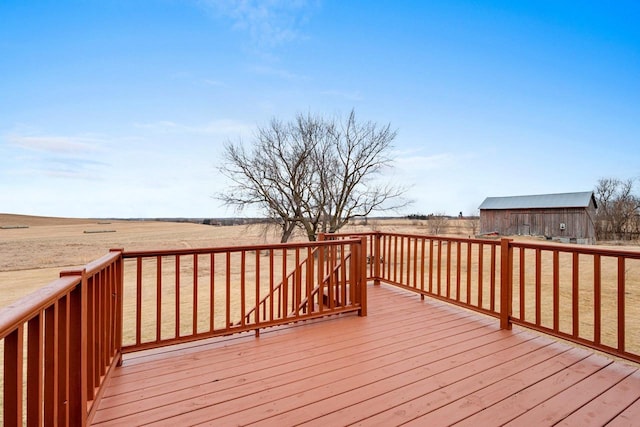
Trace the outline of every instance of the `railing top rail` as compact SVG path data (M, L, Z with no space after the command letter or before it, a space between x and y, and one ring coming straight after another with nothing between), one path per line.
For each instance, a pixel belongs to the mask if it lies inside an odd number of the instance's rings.
M345 233L336 233L326 234L326 236L346 237L353 236L367 236L372 235L389 236L393 236L409 238L415 238L431 240L445 241L449 241L465 243L467 242L474 243L499 246L500 244L500 239L495 239L473 238L438 235L434 235L410 233L403 233L389 232L375 231L373 232Z
M383 233L379 231L371 231L369 232L360 232L338 233L321 233L326 237L330 237L335 236L339 237L360 236L365 236L381 234Z
M511 241L509 245L515 248L532 249L539 249L543 250L585 254L592 255L596 255L616 257L622 256L627 258L640 259L640 251L605 248L598 246L593 247L589 246L582 246L562 244L549 244L534 242Z
M4 338L19 326L30 320L43 310L50 306L62 296L68 293L83 280L81 275L68 275L57 279L43 287L5 307L0 309L0 339Z
M616 257L620 256L635 259L640 259L640 250L628 250L609 248L604 248L601 246L590 246L570 244L554 243L528 242L509 239L511 247L529 249L539 249L544 250L586 254ZM343 237L367 235L379 235L403 237L458 242L464 243L466 242L499 246L500 244L500 239L494 239L472 238L429 235L406 233L400 233L375 231L376 232L345 233L334 233L329 236ZM510 238L506 236L502 238Z
M290 249L340 245L351 243L361 243L360 239L346 239L348 240L334 241L330 240L324 241L301 242L268 244L219 247L197 248L164 249L156 250L124 251L122 256L126 258L184 255L203 254L250 251L265 250Z

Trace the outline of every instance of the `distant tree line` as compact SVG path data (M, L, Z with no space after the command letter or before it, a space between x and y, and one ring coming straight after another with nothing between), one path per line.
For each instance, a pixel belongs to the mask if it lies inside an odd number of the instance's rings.
M599 240L634 240L640 238L640 198L635 187L636 179L621 180L616 178L601 178L595 187L594 194L598 205L596 217L596 235Z
M450 217L445 214L441 213L433 214L435 213L431 213L426 215L424 214L410 214L406 216L407 219L414 220L433 220L445 218L449 218Z

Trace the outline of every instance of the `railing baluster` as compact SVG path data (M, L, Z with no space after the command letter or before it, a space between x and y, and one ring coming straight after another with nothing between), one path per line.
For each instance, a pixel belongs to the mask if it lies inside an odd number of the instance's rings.
M240 267L240 322L241 326L245 326L246 322L245 316L246 312L246 255L246 251L242 250L240 253L241 264Z
M552 265L553 273L553 330L557 333L559 330L559 323L560 309L559 302L560 298L559 283L559 251L554 249L553 254L553 267Z
M408 279L406 283L404 280L405 262L405 239L402 235L400 238L400 251L399 274L399 283L404 284L408 284ZM407 261L409 258L409 254L407 254Z
M434 241L430 237L429 242L429 293L433 293L433 278L434 252Z
M394 243L393 264L393 281L397 283L397 279L398 261L398 236L394 236Z
M162 273L162 257L157 255L156 260L156 342L160 342L162 338Z
M195 335L198 331L197 325L198 327L198 278L199 274L198 267L198 254L193 254L193 295L192 302L193 300L192 308L193 318L192 323L193 321L192 333Z
M45 363L44 367L45 371L44 382L44 414L45 426L52 426L57 424L58 416L59 370L59 361L58 357L59 353L59 341L57 335L59 328L59 304L57 300L53 305L45 309Z
M472 266L472 242L468 241L467 244L467 259L466 282L467 286L466 291L466 304L469 305L471 304L471 288Z
M456 242L456 301L460 302L461 282L461 242Z
M283 248L282 255L282 280L283 284L282 307L282 317L288 317L288 287L287 264L287 250Z
M345 245L340 245L340 262L341 286L343 307L349 304L353 304L353 298L349 302L347 299L347 278L345 264L346 264L345 257ZM351 283L349 295L351 298L352 294L353 286L355 286L355 283Z
M4 408L4 425L9 426L18 426L22 425L23 380L23 327L19 326L4 339L4 364L3 368L4 376L4 400L3 404Z
M261 284L260 275L261 270L260 265L260 250L256 250L255 253L255 308L255 322L257 325L260 321L260 316L261 312L260 307L261 295L260 288Z
M68 394L69 362L69 342L68 338L69 334L68 295L66 295L59 300L58 321L58 329L57 333L58 339L58 352L57 356L58 362L58 391L57 395L58 399L57 403L58 409L58 425L66 425L69 419L68 414L69 407L67 404L69 396Z
M316 312L315 300L318 300L319 293L314 294L314 283L317 283L314 279L315 272L314 257L316 252L311 247L307 247L307 254L306 277L307 285L308 311L310 313Z
M226 282L226 292L225 313L225 317L226 321L224 330L230 328L232 324L231 321L231 258L231 253L227 251L226 256L225 272Z
M601 254L594 254L594 281L593 285L594 293L594 342L598 347L601 343L601 271Z
M436 283L437 289L436 293L438 296L442 296L442 289L441 291L442 281L441 275L442 267L442 240L436 240L437 245L437 249L436 272Z
M451 286L451 252L452 254L451 246L451 242L447 242L446 269L446 296L448 300L450 298L451 290L450 292Z
M525 249L520 247L519 252L519 316L521 320L525 320L525 306L525 269Z
M215 253L212 252L210 255L210 279L209 283L210 299L210 308L209 331L212 332L215 330L216 298L215 297Z
M142 316L142 258L138 257L136 261L136 297L135 328L135 341L138 346L141 342ZM100 309L98 306L98 318L100 318L99 313ZM96 292L100 293L99 287Z
M387 236L386 240L387 242L387 254L385 258L386 262L387 272L386 278L391 280L391 265L395 263L396 261L394 257L392 256L391 249L392 236Z
M269 295L272 295L269 302L269 320L272 321L274 320L274 275L275 275L274 270L274 250L269 250L269 291Z
M542 252L540 248L536 248L536 253L535 276L536 274L535 283L535 292L536 296L535 315L535 325L540 327L541 323L542 291L541 292L542 282Z
M417 276L418 254L418 238L414 238L413 240L414 244L413 253L413 276L412 285L414 289L417 289Z
M496 246L491 244L490 261L490 305L489 309L492 313L495 311L496 289Z
M181 276L180 255L176 255L175 258L175 314L175 338L179 338L181 335L181 320L180 316L181 310L180 311L181 300L180 296L181 290L180 291L181 283Z
M44 312L40 311L35 317L28 321L28 337L27 360L27 403L27 426L41 426L43 423L43 412L42 414L44 376L43 371L44 345L44 329L43 331Z
M618 329L618 349L620 352L624 352L626 347L625 338L626 325L625 312L625 258L621 256L617 256L617 299L618 313L617 317Z
M99 369L99 358L97 350L97 345L96 302L96 284L94 278L92 277L88 279L87 290L87 369L88 373L87 380L87 391L89 400L93 400L96 391L94 391L100 380Z
M575 338L579 337L579 321L580 317L579 314L579 255L577 252L573 252L572 261L572 333Z
M423 293L424 292L425 278L425 249L426 245L425 238L420 239L421 243L421 247L420 266L420 289ZM421 299L424 299L424 295L422 292L421 297Z
M294 271L295 294L294 301L292 301L292 311L295 311L296 316L300 314L300 305L302 301L302 277L300 263L300 248L296 246L295 251L295 263L296 267Z
M482 309L483 306L483 288L484 258L484 247L483 243L480 243L478 253L478 268L477 301L477 306Z

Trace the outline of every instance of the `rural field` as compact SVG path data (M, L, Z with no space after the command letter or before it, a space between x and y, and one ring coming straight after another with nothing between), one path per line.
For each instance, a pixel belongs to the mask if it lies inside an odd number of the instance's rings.
M215 247L275 243L280 240L276 230L268 230L262 225L213 226L200 224L154 221L107 220L34 217L16 215L0 214L0 308L5 306L56 279L61 270L77 268L100 257L113 248L123 248L128 251L141 250ZM433 226L427 220L379 219L366 222L358 220L344 228L341 232L365 232L378 230L391 233L430 234ZM634 318L627 330L627 341L630 348L640 347L640 285L639 262L628 265L627 315ZM561 326L562 330L570 330L571 296L571 257L562 255L560 273L562 283L560 292L562 317ZM472 220L453 219L440 226L440 235L471 238L478 227ZM603 262L603 303L615 307L616 263L611 260ZM593 319L589 308L593 306L593 291L582 291L581 296L581 330L593 330ZM543 307L550 306L552 271L550 257L543 257ZM603 310L603 342L615 343L615 310ZM192 300L192 285L185 281L181 295L181 304L186 313ZM526 289L526 316L529 320L534 313L533 286ZM520 315L519 295L520 289L517 267L514 279L514 315ZM580 280L589 283L592 269L587 258L581 260ZM131 324L136 297L129 297L125 306L125 324ZM155 286L146 286L143 295L143 306L156 299ZM163 320L162 334L171 335L174 323L172 317L168 316ZM169 285L163 303L170 313L174 290ZM205 304L200 308L202 324L198 328L207 326L209 308ZM152 325L156 310L150 303L151 308L143 318L143 323ZM145 283L155 281L155 269L145 267ZM552 322L551 311L543 308L542 323L547 326ZM192 266L187 261L181 268L185 277L189 277ZM199 301L208 301L207 288L203 287L198 296ZM530 267L525 274L528 284L534 280L534 272ZM204 261L199 270L203 277L207 275L209 268ZM143 339L153 339L154 328L150 327ZM125 295L135 289L135 283L125 285ZM534 265L533 251L526 254L528 264ZM262 270L260 282L265 286L269 279ZM186 323L179 328L187 334L192 326ZM132 341L131 331L125 331L125 341ZM638 250L637 246L614 246L620 248ZM247 282L255 280L249 267ZM224 324L225 318L215 318L215 324ZM540 241L534 238L515 238L519 240ZM240 314L238 307L232 307L235 316ZM224 301L224 295L215 295L218 301ZM477 272L478 266L474 257L473 269ZM223 268L216 267L216 274L221 274ZM407 257L404 261L405 265L413 261ZM489 299L489 292L485 292L483 299ZM301 234L294 240L305 240ZM452 280L456 279L454 266Z
M57 278L61 270L79 267L102 256L113 248L123 248L128 251L158 249L191 248L275 243L280 240L276 230L267 230L261 225L210 226L201 224L153 221L106 220L38 217L18 215L0 214L0 308ZM397 220L371 220L365 225L363 221L357 221L341 230L349 232L383 231L427 234L428 229L425 221ZM452 235L469 235L473 232L469 220L453 220L444 233ZM296 240L304 240L303 235Z

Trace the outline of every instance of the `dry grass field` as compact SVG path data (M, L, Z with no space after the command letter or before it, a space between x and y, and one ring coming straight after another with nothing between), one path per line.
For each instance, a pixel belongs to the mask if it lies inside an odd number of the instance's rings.
M211 226L198 224L151 221L102 220L34 217L0 214L0 307L5 306L57 278L61 270L79 267L105 254L112 248L123 248L127 250L163 249L245 245L279 242L277 230L266 230L262 225ZM363 232L377 230L394 233L429 234L431 230L428 221L387 219L381 220L357 221L340 231ZM571 304L570 257L561 260L561 310L568 313L562 315L561 328L569 331L572 325L563 319L570 318ZM640 262L627 266L631 275L627 292L628 315L640 316ZM603 283L603 302L615 307L615 262L603 262L603 279L611 284ZM441 234L449 236L472 236L474 231L473 223L469 220L448 220ZM603 311L603 341L615 343L615 309ZM593 319L588 311L593 301L592 292L581 292L581 303L587 310L581 314L581 330L593 329ZM155 286L146 287L142 305L148 305L143 321L152 325L155 318L155 306L143 301L155 301ZM198 297L201 312L199 328L206 328L208 321L207 290L204 286ZM543 268L543 304L550 304L552 268ZM185 293L180 296L182 309L188 313L192 299L192 284L186 282L181 285ZM630 347L640 346L640 320L627 331ZM534 290L528 286L526 290L526 318L530 320L534 312ZM514 280L514 314L519 315L519 275L517 265ZM163 292L163 304L170 313L174 290L170 285ZM581 280L589 281L589 260L585 258L581 262ZM170 317L163 321L163 334L170 336L174 323ZM146 268L145 281L152 283L155 279L154 268ZM550 310L543 310L543 324L548 326L552 322ZM204 280L209 271L205 259L198 269ZM181 267L185 277L189 278L191 266L187 260ZM131 324L132 311L125 306L125 323ZM530 267L525 274L527 283L532 283L534 271ZM533 252L527 254L527 265L533 265ZM134 291L134 284L125 285L125 293ZM187 333L190 326L187 322L179 328ZM543 259L544 265L552 263L550 257ZM225 295L216 295L217 301L224 301ZM125 332L125 341L131 341L131 335ZM152 326L145 334L153 334L154 330ZM215 318L216 325L226 320ZM262 277L261 283L267 284L267 277ZM247 277L248 284L254 281L253 277ZM129 304L134 304L134 298L128 298ZM291 259L287 265L294 265L295 260ZM638 246L625 249L637 250ZM170 265L162 269L171 270ZM477 270L477 261L473 267ZM483 297L488 298L488 291Z
M98 258L113 248L123 248L127 251L157 249L190 248L274 243L280 241L276 230L266 230L260 225L211 226L198 224L151 221L102 220L40 217L0 214L0 308L8 304L57 278L60 270L78 267ZM361 220L347 227L345 231L363 232L377 230L393 232L428 233L425 222L402 220L371 220L365 225ZM452 221L448 233L455 235L464 235L472 233L466 221Z
M162 249L215 247L275 243L280 240L276 230L266 230L262 225L211 226L198 224L171 222L53 218L0 214L0 309L56 279L62 270L80 267L100 257L113 248L123 248L128 251ZM640 260L633 260L627 265L626 316L628 324L626 334L627 350L640 353ZM603 283L602 294L603 311L602 343L616 345L616 259L603 259L602 270ZM356 221L340 232L366 232L378 230L383 232L428 235L433 231L427 221L386 219L382 220ZM142 341L153 340L155 335L155 268L152 260L144 260L143 295ZM571 258L569 254L560 254L560 292L561 330L569 332L571 328ZM126 273L123 340L126 345L134 343L135 274ZM163 314L160 336L170 338L175 331L175 286L168 282L162 289ZM543 256L542 287L542 325L551 327L552 261L548 252ZM182 313L191 313L193 300L192 263L187 256L181 266L180 305ZM593 328L593 291L580 291L580 331L587 339ZM439 235L472 238L475 228L471 220L448 220ZM198 294L198 331L206 331L210 321L208 286L196 286ZM531 322L534 314L535 290L528 284L525 290L525 318ZM520 316L520 272L517 260L514 269L514 315ZM580 280L588 283L594 279L590 257L580 257ZM264 266L265 253L247 260L247 295L251 295L250 284L256 282L250 267L259 262ZM524 273L525 283L534 283L534 252L525 252L527 269ZM203 257L198 268L200 279L205 284L211 267ZM239 317L238 288L231 296L232 319ZM181 335L191 333L190 315L185 315L179 326ZM216 307L226 299L225 290L216 288ZM229 320L217 313L213 321L219 328ZM216 280L223 281L224 267L215 264ZM172 275L172 262L164 260L162 272ZM261 287L268 286L268 272L261 270ZM606 245L610 248L640 250L639 246ZM485 271L488 278L489 245L485 245ZM471 267L474 278L479 266L475 255ZM486 308L489 293L484 282L483 300ZM288 253L287 266L295 266L295 259ZM408 256L403 260L405 267L414 260ZM125 263L125 269L136 267L132 261ZM515 240L543 240L516 236ZM451 280L455 284L455 263ZM277 270L281 264L281 258L275 262ZM467 256L463 247L461 260ZM294 240L305 240L301 234ZM465 298L463 286L460 297ZM3 359L0 347L0 364ZM513 257L520 257L517 250ZM269 291L265 287L262 296ZM246 303L251 305L251 296ZM278 270L275 277L283 273Z

